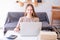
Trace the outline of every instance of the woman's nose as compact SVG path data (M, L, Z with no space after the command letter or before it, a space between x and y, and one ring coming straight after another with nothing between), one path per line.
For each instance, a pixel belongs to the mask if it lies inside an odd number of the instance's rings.
M29 13L31 13L31 10L29 10Z

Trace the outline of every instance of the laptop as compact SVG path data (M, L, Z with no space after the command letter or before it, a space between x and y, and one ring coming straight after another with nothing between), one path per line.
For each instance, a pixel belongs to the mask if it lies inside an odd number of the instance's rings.
M37 36L41 30L42 26L42 22L21 22L20 25L20 35L23 36Z

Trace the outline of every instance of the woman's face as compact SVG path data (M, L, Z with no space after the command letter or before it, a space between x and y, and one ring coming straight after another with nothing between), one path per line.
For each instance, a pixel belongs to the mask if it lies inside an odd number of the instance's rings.
M26 10L26 12L27 14L32 15L33 11L32 7L30 6L28 6Z

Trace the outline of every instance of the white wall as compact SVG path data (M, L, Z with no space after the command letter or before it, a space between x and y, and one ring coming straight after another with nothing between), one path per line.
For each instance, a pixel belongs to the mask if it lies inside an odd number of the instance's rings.
M16 4L16 0L0 0L0 26L2 27L3 26L7 16L7 13L12 11L13 12L23 12L25 8L26 4L22 7L19 6L17 2ZM51 7L54 6L60 6L60 0L42 0L43 2L38 4L38 7L35 7L35 11L38 12L47 12L49 20L50 22L51 20L51 12L52 14L51 9L52 11Z

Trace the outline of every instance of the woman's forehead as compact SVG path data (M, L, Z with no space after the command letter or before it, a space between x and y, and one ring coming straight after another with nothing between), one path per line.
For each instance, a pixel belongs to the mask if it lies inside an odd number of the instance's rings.
M32 9L32 7L30 6L28 6L27 9Z

